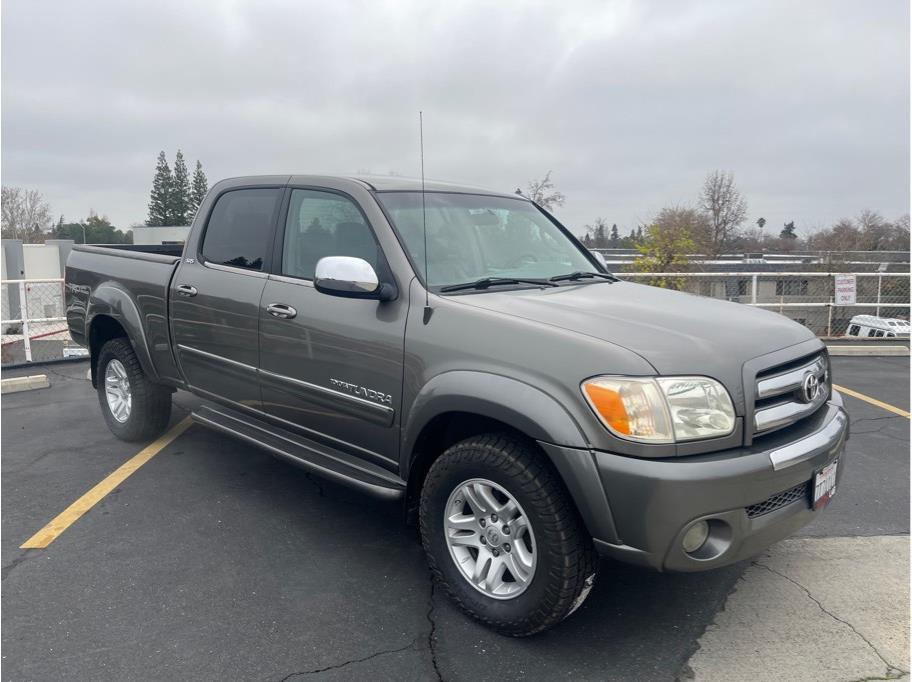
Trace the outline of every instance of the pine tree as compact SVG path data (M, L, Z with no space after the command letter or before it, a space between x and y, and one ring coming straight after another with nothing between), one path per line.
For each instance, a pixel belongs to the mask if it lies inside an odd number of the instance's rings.
M190 207L191 213L195 214L199 207L208 190L208 183L207 178L202 168L202 164L197 160L195 169L192 180L190 194Z
M170 216L169 212L171 191L173 179L164 151L159 154L151 190L147 226L161 226L168 225Z
M172 188L169 205L169 225L175 226L188 224L191 209L190 186L189 172L186 166L182 152L178 150L175 157Z
M619 232L616 224L612 224L610 235L610 241L612 246L616 246L619 241L620 237L619 236Z

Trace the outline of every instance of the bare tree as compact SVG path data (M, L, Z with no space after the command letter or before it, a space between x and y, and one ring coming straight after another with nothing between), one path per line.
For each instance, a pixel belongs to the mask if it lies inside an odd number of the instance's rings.
M735 235L739 226L745 221L747 212L747 203L735 186L732 173L717 170L712 172L706 177L700 197L700 208L708 215L711 227L711 236L710 243L711 255L716 256L723 252L726 247Z
M50 207L39 190L29 190L17 187L3 186L0 190L0 223L3 238L21 239L25 243L36 243L42 241L52 222Z
M551 179L552 170L549 170L543 178L537 181L533 180L528 183L526 192L519 188L516 189L515 193L526 197L545 209L550 212L556 207L563 206L565 199L565 195L559 191L556 190Z

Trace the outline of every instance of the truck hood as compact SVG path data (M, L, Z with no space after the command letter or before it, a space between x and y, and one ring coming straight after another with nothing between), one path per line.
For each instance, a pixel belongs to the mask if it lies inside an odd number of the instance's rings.
M814 335L805 327L779 314L745 305L655 287L624 282L602 282L555 288L502 291L460 296L460 302L591 336L625 348L641 356L661 374L699 374L718 378L740 394L740 370L747 360L812 339Z

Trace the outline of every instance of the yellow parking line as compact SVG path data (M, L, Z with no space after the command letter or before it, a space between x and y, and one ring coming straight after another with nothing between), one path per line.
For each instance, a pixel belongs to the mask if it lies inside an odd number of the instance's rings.
M66 509L19 547L23 549L44 549L70 526L144 464L178 437L192 424L192 419L187 417L123 464L74 502Z
M840 392L881 408L908 419L910 418L910 413L899 408L866 395L838 385L833 384L833 388Z

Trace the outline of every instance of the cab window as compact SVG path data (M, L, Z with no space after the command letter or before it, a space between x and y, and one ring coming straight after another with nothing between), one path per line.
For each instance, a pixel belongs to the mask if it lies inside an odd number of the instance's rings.
M200 253L207 262L253 270L263 270L265 255L271 241L271 232L282 189L275 188L255 188L229 191L219 197L208 220Z
M359 208L347 197L326 191L296 189L292 191L286 223L283 247L281 274L304 279L313 279L317 262L323 257L334 256L347 256L360 258L368 262L376 271L378 267L379 249L372 232Z

